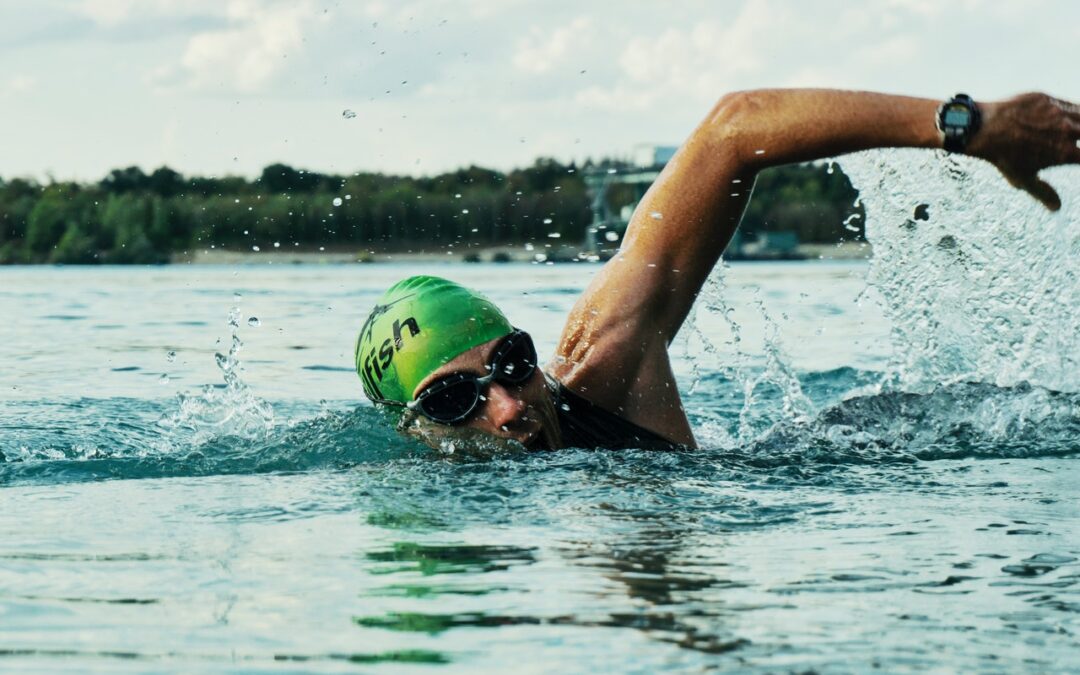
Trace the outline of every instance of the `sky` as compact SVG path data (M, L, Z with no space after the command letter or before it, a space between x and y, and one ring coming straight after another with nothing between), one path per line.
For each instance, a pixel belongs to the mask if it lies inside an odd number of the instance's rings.
M187 175L256 175L274 161L322 172L376 171L426 175L473 164L505 170L547 155L565 161L605 156L629 157L641 143L678 145L721 95L738 88L815 86L868 89L944 99L961 90L984 100L1036 89L1080 101L1080 4L1069 0L790 0L636 1L414 0L0 0L0 177L97 180L114 168L137 165L148 171L165 164Z

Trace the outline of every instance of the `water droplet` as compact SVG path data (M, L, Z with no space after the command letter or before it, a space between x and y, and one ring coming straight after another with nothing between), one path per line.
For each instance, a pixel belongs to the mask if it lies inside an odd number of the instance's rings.
M542 222L544 223L542 224L550 224L553 222L551 218L544 218Z
M617 173L617 169L613 168L609 169L607 171L608 174L613 174Z
M462 209L461 213L463 214L467 214L469 213L469 209Z
M170 378L168 374L164 373L158 378L158 383L162 385L169 384L170 382Z
M758 149L756 150L755 151L755 155L763 155L765 154L765 150L763 149Z
M280 242L274 242L273 246L275 247L273 248L280 248Z
M337 197L332 200L333 206L337 207L343 205L343 200L339 197Z
M533 251L535 246L531 243L526 243L524 247L526 251Z
M177 351L171 350L166 353L166 360L171 363L175 361L177 355Z
M254 246L252 246L252 251L257 252L261 251L260 250L260 247L256 245Z
M344 109L341 116L345 119L353 119L358 115L353 110L349 109Z
M560 407L565 411L570 411L570 405L566 403L562 403Z
M653 211L655 212L650 213L650 217L656 220L661 220L663 217L662 213L658 211Z
M258 327L261 325L261 321L256 317L252 316L247 321L248 326L254 327Z
M536 253L534 256L535 261L540 262L544 262L547 258L546 254L542 253Z
M616 232L612 231L606 231L605 234L605 239L610 242L618 241L619 236Z
M550 238L560 238L561 234L557 232L553 232L548 234L549 239Z

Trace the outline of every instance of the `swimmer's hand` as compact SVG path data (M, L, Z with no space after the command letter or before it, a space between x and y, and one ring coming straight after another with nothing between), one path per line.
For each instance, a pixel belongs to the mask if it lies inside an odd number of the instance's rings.
M1067 164L1080 164L1080 106L1039 93L1029 93L999 102L979 103L983 118L982 128L972 139L967 150L969 154L993 163L1012 185L1029 193L1053 212L1061 208L1061 199L1053 187L1038 177L1040 171L1050 167Z

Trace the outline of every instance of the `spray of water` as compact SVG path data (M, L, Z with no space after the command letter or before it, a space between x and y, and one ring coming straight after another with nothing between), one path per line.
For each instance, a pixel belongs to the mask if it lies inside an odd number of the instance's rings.
M271 405L254 394L241 378L243 366L239 358L243 343L239 336L241 314L238 306L233 306L229 312L227 324L230 331L229 348L227 353L215 353L215 361L224 379L224 387L205 385L199 395L177 394L178 410L162 417L157 425L166 431L157 450L167 452L177 447L198 447L210 440L225 437L255 440L266 438L275 429L275 415Z
M1063 189L1064 208L1056 215L1007 185L993 167L970 159L916 151L891 150L863 153L845 158L842 164L857 189L866 212L866 234L873 248L864 296L880 303L890 324L891 359L875 387L860 381L840 402L817 411L802 391L802 383L781 349L781 330L757 292L752 302L765 327L760 361L749 357L725 291L723 267L709 279L687 324L687 350L693 366L692 394L710 372L737 383L743 397L736 436L726 433L722 420L707 422L696 430L705 446L751 448L759 456L815 453L827 458L936 457L975 452L999 456L1076 452L1080 421L1080 281L1080 201ZM1080 184L1080 170L1069 166L1046 176L1060 187ZM708 318L719 318L720 332L701 330ZM779 401L779 405L764 402L763 391Z
M906 150L860 153L843 159L843 167L860 193L867 214L866 235L874 251L867 278L870 290L878 296L891 323L893 356L886 382L908 390L927 391L941 384L966 381L989 382L1005 388L1025 382L1059 391L1080 391L1080 280L1077 275L1080 251L1080 201L1063 189L1064 207L1054 215L1027 196L1010 188L992 166L969 158ZM1080 184L1080 168L1066 167L1048 172L1047 177L1061 188Z
M691 383L687 392L692 395L698 390L705 376L717 377L737 383L743 399L737 433L733 437L722 422L708 423L698 433L709 446L732 447L748 442L761 432L760 396L765 389L774 388L780 392L780 405L786 420L800 422L813 415L814 408L803 392L797 374L785 358L782 347L782 332L761 297L760 289L755 289L753 305L765 325L762 348L763 367L752 367L753 359L743 348L742 328L734 318L734 309L725 296L726 264L720 263L707 280L685 325L686 348L691 366ZM720 317L720 331L706 330L702 327L709 317Z

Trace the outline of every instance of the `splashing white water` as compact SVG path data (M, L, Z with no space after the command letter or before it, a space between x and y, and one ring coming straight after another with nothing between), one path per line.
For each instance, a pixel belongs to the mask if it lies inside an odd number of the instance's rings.
M192 396L181 393L177 395L178 410L159 419L158 426L168 431L158 450L166 452L177 446L196 447L212 439L228 436L249 439L262 439L275 429L275 415L271 405L255 395L239 376L244 368L238 356L244 344L238 335L241 314L239 308L234 306L229 313L230 347L227 353L215 353L215 360L225 380L224 388L206 385L198 396Z
M865 152L843 158L843 168L859 192L866 211L866 234L874 250L867 278L869 286L880 295L886 316L891 321L893 357L886 382L908 390L924 390L957 381L979 381L1009 387L1025 382L1060 391L1080 391L1080 278L1076 275L1080 256L1080 200L1072 186L1080 185L1080 168L1064 167L1048 171L1045 177L1064 191L1062 211L1052 215L1027 195L1010 188L992 166L969 158L907 150Z
M737 434L734 438L720 424L709 424L697 431L707 445L718 447L733 447L752 440L759 434L760 394L765 388L776 387L781 397L781 407L785 420L799 422L810 418L816 410L803 391L797 375L783 352L781 328L770 314L760 294L760 289L754 289L752 304L765 327L761 340L762 367L752 368L753 359L743 348L743 330L734 317L734 309L726 298L725 281L727 266L721 262L709 276L687 321L683 333L686 337L686 348L691 364L691 383L687 393L692 395L698 388L705 372L719 372L724 378L738 383L743 395ZM720 318L720 333L702 328L714 318Z

